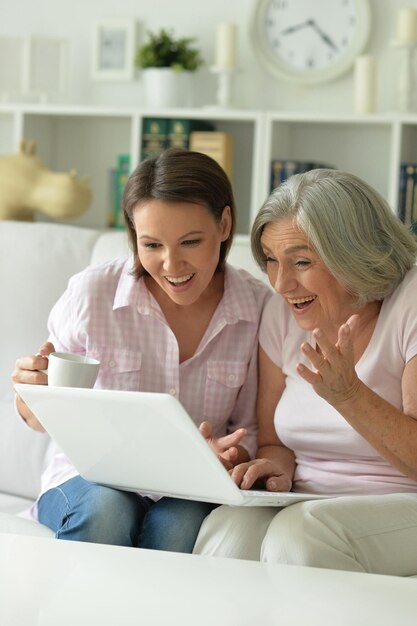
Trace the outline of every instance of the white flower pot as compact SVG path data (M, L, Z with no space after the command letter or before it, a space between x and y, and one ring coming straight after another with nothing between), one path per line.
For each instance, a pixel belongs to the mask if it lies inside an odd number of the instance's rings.
M193 72L189 71L175 71L170 68L147 68L143 70L143 80L146 105L155 108L163 108L189 106L192 104L192 80Z

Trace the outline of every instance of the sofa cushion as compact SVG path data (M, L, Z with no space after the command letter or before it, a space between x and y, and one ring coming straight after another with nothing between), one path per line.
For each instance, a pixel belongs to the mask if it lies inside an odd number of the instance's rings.
M94 245L91 256L91 264L94 265L99 264L120 256L127 256L129 253L129 248L127 234L123 229L118 231L105 231L99 236Z
M2 221L0 225L0 247L3 261L0 265L0 278L2 305L0 311L1 348L0 353L0 491L31 499L35 498L40 488L40 477L48 444L48 437L30 430L15 414L14 409L12 383L10 377L17 357L26 354L35 353L47 337L47 319L50 309L66 287L69 278L89 264L94 244L101 231L57 224Z
M31 518L30 510L33 504L33 500L19 497L10 494L0 493L0 511L10 514L18 515L23 518L27 519Z
M40 488L40 477L45 465L45 460L50 441L48 435L31 430L25 423L14 411L14 401L12 390L0 400L0 491L27 499L34 500L38 495ZM9 510L3 507L4 502L0 501L0 510Z
M0 225L0 248L2 252L2 258L10 261L0 264L0 279L2 302L0 309L0 329L7 334L7 343L3 341L0 353L0 377L1 393L10 388L10 373L17 356L35 351L46 338L46 324L49 311L65 288L69 278L89 264L93 247L99 235L99 231L55 224L37 223L25 223L2 221Z
M7 533L23 535L31 535L46 538L54 538L54 534L52 530L42 524L39 523L32 520L25 519L6 513L0 512L0 533Z

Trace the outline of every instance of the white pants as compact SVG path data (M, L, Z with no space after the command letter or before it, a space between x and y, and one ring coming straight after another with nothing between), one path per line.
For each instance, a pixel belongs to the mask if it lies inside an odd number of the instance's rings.
M226 557L345 570L404 576L417 575L417 494L390 494L374 496L352 496L302 502L278 510L270 507L234 507L222 506L214 510L203 522L193 553Z

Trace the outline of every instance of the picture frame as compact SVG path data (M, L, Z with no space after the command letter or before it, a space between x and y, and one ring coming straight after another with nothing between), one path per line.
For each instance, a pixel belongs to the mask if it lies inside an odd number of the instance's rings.
M129 81L134 79L134 62L136 31L136 24L134 20L120 18L118 19L105 19L97 21L94 26L92 66L92 79L99 81Z

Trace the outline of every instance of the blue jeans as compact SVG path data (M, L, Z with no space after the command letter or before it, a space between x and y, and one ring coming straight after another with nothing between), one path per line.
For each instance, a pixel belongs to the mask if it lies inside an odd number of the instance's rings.
M191 553L203 519L218 505L208 503L172 498L163 498L155 503L149 498L130 492L122 491L87 481L77 476L43 494L38 503L38 515L39 521L53 530L59 539L72 540Z

